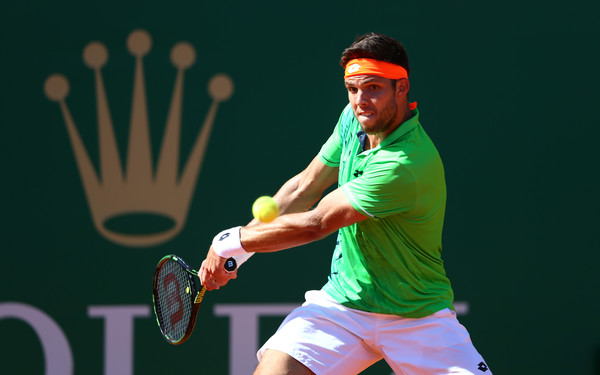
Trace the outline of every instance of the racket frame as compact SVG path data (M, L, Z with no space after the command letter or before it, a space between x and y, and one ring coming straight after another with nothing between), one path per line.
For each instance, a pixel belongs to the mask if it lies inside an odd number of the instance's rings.
M167 342L173 345L179 345L184 343L192 335L196 321L198 310L207 289L203 286L198 290L196 278L198 271L190 268L184 260L174 254L170 254L163 257L159 262L155 270L153 284L153 304L156 320L163 337ZM179 340L175 340L169 337L165 332L159 321L157 307L158 294L159 274L162 267L167 261L175 261L186 271L191 290L190 293L192 305L192 309L190 313L190 320L184 334Z
M163 257L159 262L155 270L153 282L153 305L156 321L163 337L167 342L173 345L179 345L185 342L192 335L196 321L198 310L207 289L203 286L198 290L197 276L198 272L187 265L185 261L174 254L170 254ZM159 274L163 264L171 259L183 267L187 274L191 290L190 296L194 296L192 300L192 309L189 324L183 337L178 340L171 339L164 331L159 321L157 307L158 294ZM255 253L246 253L227 259L224 267L227 272L234 272Z

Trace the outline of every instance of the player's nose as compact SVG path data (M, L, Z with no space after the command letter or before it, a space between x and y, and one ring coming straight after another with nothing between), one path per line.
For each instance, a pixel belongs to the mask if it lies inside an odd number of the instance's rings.
M366 106L369 102L369 100L368 96L364 91L360 90L358 90L356 96L356 104L362 107Z

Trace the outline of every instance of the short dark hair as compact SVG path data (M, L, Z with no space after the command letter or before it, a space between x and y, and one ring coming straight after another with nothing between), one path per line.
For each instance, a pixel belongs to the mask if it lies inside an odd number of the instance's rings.
M351 45L343 52L340 60L340 64L344 70L349 60L360 58L369 58L383 61L399 65L405 68L408 74L410 74L410 70L408 58L406 51L401 43L393 38L383 34L377 33L370 33L357 37Z

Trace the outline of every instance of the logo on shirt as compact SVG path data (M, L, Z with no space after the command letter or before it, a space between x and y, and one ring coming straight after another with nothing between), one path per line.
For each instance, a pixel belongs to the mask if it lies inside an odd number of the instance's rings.
M359 171L358 169L352 174L357 178L363 174L363 171Z
M488 367L487 366L484 362L480 362L478 365L478 369L483 372L484 372L488 371Z

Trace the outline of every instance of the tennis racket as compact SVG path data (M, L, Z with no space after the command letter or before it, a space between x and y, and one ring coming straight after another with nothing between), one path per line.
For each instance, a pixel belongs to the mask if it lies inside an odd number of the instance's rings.
M155 270L153 284L153 296L154 310L158 326L165 340L171 344L176 345L184 343L190 336L194 328L199 307L206 290L204 286L198 287L197 277L198 271L189 267L185 261L176 255L167 255L160 260ZM233 272L254 253L248 253L228 259L225 264L225 269L229 272Z

